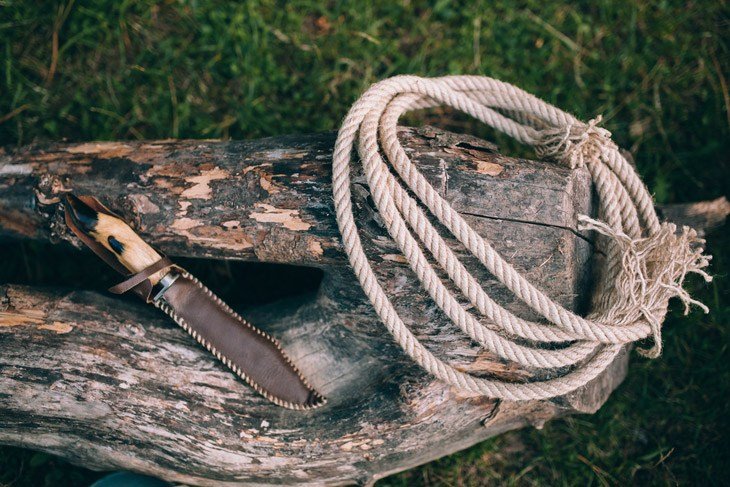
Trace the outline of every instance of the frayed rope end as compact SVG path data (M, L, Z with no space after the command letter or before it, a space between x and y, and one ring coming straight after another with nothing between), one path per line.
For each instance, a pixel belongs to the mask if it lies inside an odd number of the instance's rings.
M642 320L649 324L654 343L653 348L636 350L642 355L651 358L657 358L662 352L661 326L667 311L668 301L675 296L684 304L684 315L688 314L693 304L708 314L709 308L698 300L693 299L683 287L686 276L691 273L698 274L710 283L713 277L703 270L710 264L711 256L704 254L704 239L700 238L695 230L685 225L679 233L676 225L668 222L662 223L659 230L649 237L633 239L620 230L612 228L608 224L581 214L577 221L579 230L593 230L605 236L618 247L621 257L621 267L612 286L606 309L600 311L602 321L616 325L627 325Z
M598 126L602 120L603 116L599 115L587 123L577 122L560 127L555 127L541 130L535 145L535 151L540 158L554 158L572 169L583 166L590 160L597 160L608 145L613 143L611 139L611 132Z

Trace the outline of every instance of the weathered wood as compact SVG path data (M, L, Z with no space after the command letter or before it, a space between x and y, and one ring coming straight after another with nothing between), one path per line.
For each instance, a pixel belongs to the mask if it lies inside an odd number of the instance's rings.
M103 196L105 201L132 220L139 232L173 255L228 258L306 265L347 265L347 260L341 249L331 201L330 156L334 133L308 136L289 136L251 141L226 142L214 141L108 142L26 148L0 158L0 238L72 239L56 211L57 194L67 190ZM426 128L401 134L416 153L418 162L460 211L478 218L563 226L573 210L571 174L544 163L519 164L496 153L492 143ZM545 200L544 196L559 190L563 196ZM361 210L373 218L370 204ZM363 178L355 190L365 191Z
M730 202L723 196L713 200L690 203L662 205L658 207L659 214L665 219L673 222L679 225L684 225L689 226L697 230L700 235L705 235L710 233L724 225L726 218L730 212Z
M171 255L252 260L314 266L324 269L324 280L318 294L261 307L245 314L277 337L314 385L331 399L325 408L302 414L274 407L251 391L164 317L140 303L82 290L46 290L9 284L0 288L0 442L45 450L94 469L125 468L195 485L222 485L240 483L364 483L466 447L503 431L529 424L539 425L560 414L596 411L626 374L626 355L622 355L607 372L582 391L549 401L510 403L462 395L425 374L408 359L393 342L359 288L340 245L331 201L330 156L334 134L240 142L192 141L101 143L25 148L0 158L0 236L75 242L62 223L56 197L67 190L98 196L133 223L146 239ZM586 173L539 162L506 158L487 142L430 128L402 130L403 142L426 175L481 234L489 236L496 248L556 300L579 310L589 292L590 242L572 228L576 213L591 213L590 182ZM523 380L536 374L495 358L458 333L419 287L372 208L363 179L356 176L355 205L366 248L397 307L421 340L439 355L475 373ZM486 273L476 273L496 300L523 316L535 317Z

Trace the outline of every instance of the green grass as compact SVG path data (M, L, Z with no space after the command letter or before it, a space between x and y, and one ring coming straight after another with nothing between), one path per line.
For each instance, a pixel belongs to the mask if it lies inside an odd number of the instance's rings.
M396 74L484 74L514 83L586 120L602 113L618 144L631 150L642 175L659 202L680 202L720 197L730 188L729 149L728 41L729 13L726 1L596 2L419 2L268 2L188 1L136 2L119 0L62 2L0 0L0 145L26 144L38 141L185 137L198 138L246 138L334 129L358 94L374 81ZM697 292L712 308L710 315L670 316L666 324L666 351L658 361L633 357L629 377L598 414L555 421L540 431L529 429L493 439L469 450L384 481L395 485L496 483L535 484L721 484L730 482L728 334L728 226L709 241L716 279L709 287L694 283ZM3 447L0 451L0 486L83 485L96 476L42 454ZM439 124L496 139L506 151L516 150L514 143L446 110L410 121Z

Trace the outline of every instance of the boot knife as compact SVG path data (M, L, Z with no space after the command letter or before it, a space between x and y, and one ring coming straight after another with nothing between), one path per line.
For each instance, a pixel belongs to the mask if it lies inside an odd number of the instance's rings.
M311 386L284 352L276 340L241 317L192 275L150 246L120 217L104 206L95 197L66 194L65 199L65 221L74 234L109 265L125 276L126 280L110 289L114 293L132 292L164 312L231 370L262 395L277 405L290 409L301 410L315 408L325 403L326 399Z

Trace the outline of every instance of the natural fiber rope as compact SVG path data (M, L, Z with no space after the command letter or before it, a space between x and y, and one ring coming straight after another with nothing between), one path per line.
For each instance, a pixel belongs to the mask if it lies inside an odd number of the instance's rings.
M688 311L690 303L708 309L681 289L686 274L695 272L710 280L710 276L702 270L710 262L695 231L686 227L679 233L673 224L659 222L649 192L603 128L597 127L601 117L586 124L553 106L509 84L488 77L454 76L430 79L399 75L371 86L351 108L340 129L333 154L333 190L337 219L350 262L363 288L386 327L409 356L430 373L456 387L479 394L511 400L541 399L570 393L602 373L626 344L652 336L655 345L642 353L655 358L661 351L661 326L671 297L680 297ZM448 204L413 165L397 138L397 120L408 111L447 105L468 114L534 148L539 156L556 160L572 168L587 167L599 197L599 220L578 216L578 227L604 235L601 244L607 258L590 313L584 319L556 303L510 265ZM390 233L429 295L452 321L476 342L503 358L531 368L548 369L569 367L569 373L548 380L520 383L474 377L439 360L414 337L379 284L363 248L354 220L351 198L350 162L355 142L373 199ZM423 206L510 291L546 319L541 323L521 319L492 300L452 251L426 215ZM452 295L422 250L427 250L479 313L499 327L499 332L485 326ZM550 342L568 343L565 348L550 350L538 346ZM516 338L526 339L530 345L518 344ZM395 169L401 181L391 173L388 163ZM416 201L400 181L416 196Z

